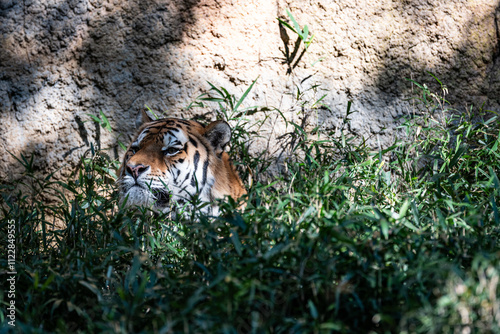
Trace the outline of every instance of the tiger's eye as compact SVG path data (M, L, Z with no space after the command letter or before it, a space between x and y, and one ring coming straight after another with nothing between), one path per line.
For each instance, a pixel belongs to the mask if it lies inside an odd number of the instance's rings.
M164 150L164 154L170 156L177 154L180 150L177 148L171 147Z

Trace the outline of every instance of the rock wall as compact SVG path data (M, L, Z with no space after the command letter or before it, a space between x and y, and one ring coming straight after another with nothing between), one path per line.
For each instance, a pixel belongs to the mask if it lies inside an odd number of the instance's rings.
M35 154L37 169L53 171L66 165L59 173L66 174L92 142L106 147L116 147L117 139L127 143L135 129L134 122L137 113L146 105L156 112L174 116L189 117L208 110L184 108L197 96L209 88L208 81L239 96L255 78L259 78L245 104L279 107L289 119L297 119L302 111L293 96L298 86L311 101L327 94L322 102L329 107L318 110L318 122L328 127L337 125L350 99L358 113L354 114L351 130L360 135L378 134L384 143L390 141L399 116L406 114L412 105L406 99L411 93L411 85L405 77L432 84L433 80L425 71L433 72L448 87L450 100L458 102L461 107L485 103L486 108L500 111L500 1L496 0L295 0L127 0L0 0L0 180L19 176L18 164L6 151L17 156ZM277 17L287 19L286 9L290 10L301 25L307 24L315 39L301 58L302 46L292 58L297 35L289 30L280 29ZM97 114L101 111L107 115L114 129L113 133L101 131L87 114Z

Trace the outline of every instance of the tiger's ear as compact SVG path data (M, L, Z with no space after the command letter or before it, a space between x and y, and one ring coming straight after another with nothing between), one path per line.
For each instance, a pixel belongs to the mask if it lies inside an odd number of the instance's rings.
M231 136L231 129L228 123L224 121L215 121L207 126L204 135L208 140L211 144L216 154L219 155L224 151L225 146L229 143Z
M147 114L146 110L143 109L136 117L135 123L136 127L136 128L140 128L143 124L147 123L152 122L152 118Z

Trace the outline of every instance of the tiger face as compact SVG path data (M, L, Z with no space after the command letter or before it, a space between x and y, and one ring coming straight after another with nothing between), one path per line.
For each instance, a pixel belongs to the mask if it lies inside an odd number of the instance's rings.
M126 201L126 206L148 206L159 212L168 212L176 204L184 205L196 197L202 202L210 203L206 207L206 212L217 215L218 210L213 200L230 196L237 199L246 192L240 179L224 148L229 143L231 132L229 125L223 121L216 121L205 127L200 122L171 118L161 119L153 121L143 112L143 121L147 122L140 127L136 136L128 148L119 171L119 185L121 202Z

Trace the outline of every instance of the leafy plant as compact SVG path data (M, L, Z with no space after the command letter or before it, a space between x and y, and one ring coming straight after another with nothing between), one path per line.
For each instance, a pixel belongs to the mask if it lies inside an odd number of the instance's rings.
M9 329L20 332L178 332L229 333L248 332L437 333L448 332L495 333L499 331L499 263L500 193L499 124L496 114L484 111L483 115L459 114L424 86L420 84L416 110L400 125L405 134L388 147L374 152L365 142L343 130L335 132L304 124L289 124L292 130L280 140L288 152L282 169L267 178L261 177L249 188L245 211L238 210L236 201L229 199L221 204L221 216L217 218L201 216L196 221L180 215L174 219L152 215L145 207L130 211L118 205L113 182L117 165L104 151L93 148L87 152L75 174L65 182L55 182L34 172L34 159L24 157L18 159L26 171L25 190L17 183L0 185L1 199L0 239L6 240L6 223L13 219L16 223L17 262L16 291L16 327ZM224 119L240 127L233 138L238 154L247 150L254 130L247 115L257 109L243 107L245 98L235 98L224 89L211 86L211 90L196 101L197 106L216 103ZM255 171L274 162L274 157L257 152L257 157L244 154L237 156L240 166L250 166ZM0 296L2 326L6 326L5 307L9 301L4 291ZM58 199L50 203L39 200L47 193ZM348 125L352 107L349 103L344 124ZM7 258L1 257L0 268L6 268ZM253 84L242 95L248 97Z
M280 18L277 18L278 20L280 31L280 36L283 42L285 50L284 54L288 68L287 74L291 74L293 69L297 66L306 52L308 48L313 41L314 35L310 33L307 24L302 29L289 10L287 8L286 12L293 25L291 25L286 21ZM293 50L294 51L290 52L289 45L290 38L287 32L287 28L298 36L294 44ZM301 42L305 45L300 55L299 53ZM312 66L318 62L322 60L322 58L314 62Z
M90 117L98 124L100 124L103 128L109 132L112 132L112 128L110 123L108 119L102 111L103 110L99 111L100 118L92 114L86 114Z
M278 19L279 22L284 26L298 35L303 42L305 46L306 50L312 42L314 35L312 34L310 35L309 29L307 25L304 25L304 28L301 28L300 26L289 10L287 8L286 12L290 20L292 21L293 27L287 22L279 18Z

